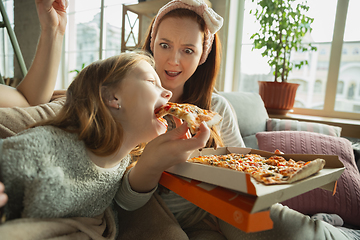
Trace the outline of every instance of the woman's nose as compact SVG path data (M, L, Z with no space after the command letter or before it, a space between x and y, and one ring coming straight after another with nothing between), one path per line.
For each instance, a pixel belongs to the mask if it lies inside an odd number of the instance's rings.
M179 63L180 57L180 53L177 51L172 51L169 57L169 60L168 60L170 64L174 65L178 65Z

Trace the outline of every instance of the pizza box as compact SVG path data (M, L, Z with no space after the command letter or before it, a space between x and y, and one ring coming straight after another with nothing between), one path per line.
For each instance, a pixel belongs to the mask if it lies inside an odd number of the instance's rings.
M337 180L345 169L343 164L341 163L336 155L319 155L297 154L281 154L284 158L288 159L308 161L318 158L324 158L326 162L325 167L319 172L307 178L291 184L271 185L265 185L256 181L248 174L228 169L187 162L176 165L166 170L170 174L164 173L160 183L166 187L214 215L247 232L260 231L273 228L269 215L269 207L275 203L281 202L316 188L321 187L331 191L333 190ZM208 148L196 151L189 158L204 155L208 155L212 154L219 155L231 153L252 153L267 157L274 155L274 153L247 148L224 147L216 149Z
M272 229L273 225L270 215L270 211L268 210L252 213L250 213L256 200L256 196L245 194L207 183L175 175L165 172L163 172L159 182L162 185L170 189L184 198L217 217L242 230L246 232L257 232Z

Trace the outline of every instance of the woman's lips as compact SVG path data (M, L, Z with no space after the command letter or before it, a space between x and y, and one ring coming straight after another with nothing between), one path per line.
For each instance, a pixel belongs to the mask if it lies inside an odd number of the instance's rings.
M180 71L181 72L175 71L166 71L165 69L165 72L168 76L173 77L179 76L178 75L182 72Z

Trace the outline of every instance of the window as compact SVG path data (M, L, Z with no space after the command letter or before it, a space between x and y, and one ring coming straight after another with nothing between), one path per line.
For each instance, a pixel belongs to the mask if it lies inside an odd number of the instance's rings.
M349 54L348 53L348 49L344 46L343 51L342 49L342 54L345 55Z
M322 93L322 84L321 80L317 80L315 81L314 90L314 94L317 93Z
M299 104L295 105L294 113L309 115L339 117L339 118L360 119L359 103L360 97L354 93L360 92L356 85L351 85L350 81L360 83L360 54L358 54L360 46L360 31L358 31L358 24L360 21L360 15L357 13L360 8L360 1L354 0L308 0L307 2L310 8L307 14L315 19L312 25L313 30L309 39L319 49L315 52L298 54L292 54L294 62L302 59L307 60L310 64L299 69L294 69L289 76L289 81L298 79L302 79L302 82L296 81L305 86L300 86L297 92L296 100ZM252 50L252 40L250 40L251 35L259 30L259 25L255 21L255 17L249 13L250 9L254 9L254 2L244 0L244 13L242 27L242 37L240 69L241 73L233 85L238 87L233 91L241 91L258 92L258 88L257 81L266 79L272 81L273 78L271 70L267 64L267 59L261 56L261 50ZM335 22L344 22L346 17L345 26ZM326 11L323 10L326 5Z
M14 53L12 45L9 36L5 27L4 28L0 28L0 56L1 60L0 63L0 72L2 77L7 78L12 78L14 75ZM8 1L3 1L3 4L9 19L10 25L11 23L12 29L14 26L13 2L13 1L14 0L6 0ZM3 19L0 13L0 21L3 22Z
M106 58L120 53L121 49L121 33L123 6L124 3L129 4L139 2L134 0L78 0L74 1L69 1L67 30L65 34L65 38L64 53L62 59L62 68L58 77L56 89L64 89L69 85L76 74L76 70L81 70L81 68L97 60ZM133 34L138 34L135 30Z
M360 96L356 95L357 89L356 89L360 82L360 54L354 54L360 46L360 35L358 23L360 22L360 17L358 11L360 7L360 1L350 0L349 3L346 18L343 40L343 46L353 50L347 55L342 55L340 62L340 69L338 78L344 80L344 85L347 90L346 94L342 95L336 94L335 101L335 111L339 111L352 113L353 112L360 113L360 111L357 111L360 99Z
M358 55L359 53L359 49L358 48L354 48L352 52L354 55Z
M344 85L344 81L340 80L339 79L337 86L337 94L343 94Z
M347 95L347 99L354 99L355 90L356 86L355 83L351 83L348 89Z

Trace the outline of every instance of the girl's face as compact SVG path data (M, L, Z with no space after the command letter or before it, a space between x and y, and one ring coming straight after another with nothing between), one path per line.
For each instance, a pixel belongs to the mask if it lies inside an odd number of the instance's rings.
M198 23L194 20L190 18L183 18L167 17L159 24L158 29L154 42L154 47L153 52L156 65L156 70L161 80L163 87L174 92L171 101L175 102L178 101L183 92L183 88L185 83L193 74L197 68L203 51L203 34Z
M155 109L165 104L169 100L172 95L170 91L163 88L159 78L154 69L149 63L143 60L122 80L119 90L115 94L115 98L119 99L120 106L119 113L119 119L124 129L125 137L127 139L132 139L137 143L149 141L161 134L166 132L167 126L156 118L154 112Z

